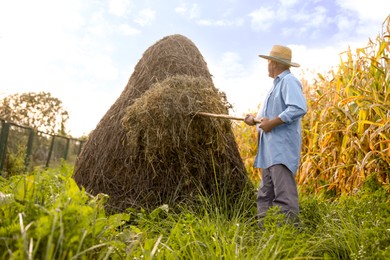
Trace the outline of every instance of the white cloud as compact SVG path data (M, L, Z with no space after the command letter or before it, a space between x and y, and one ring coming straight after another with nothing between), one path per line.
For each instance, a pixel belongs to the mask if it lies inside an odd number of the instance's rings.
M316 6L312 11L311 13L305 13L299 12L295 14L292 15L292 19L298 22L302 22L302 26L306 27L307 28L320 28L325 26L329 24L330 21L327 17L327 10L325 7L321 6Z
M343 41L328 47L320 48L310 48L304 45L289 45L293 52L293 60L301 65L299 69L304 78L310 82L312 80L317 77L318 73L322 74L326 74L331 71L338 68L342 59L345 59L344 53L350 48L351 52L355 53L357 48L361 48L366 46L366 42L359 42Z
M390 13L390 1L388 0L336 0L336 3L343 9L355 12L359 17L357 18L365 21L369 20L373 21L382 22Z
M108 55L104 55L98 54L93 56L88 60L86 61L84 73L85 73L95 80L115 80L118 76L119 75L118 71L113 64L112 60Z
M272 25L276 19L275 14L275 12L270 8L266 7L262 7L250 13L249 15L251 18L251 24L252 28L256 31L265 31L269 29Z
M338 33L333 36L334 40L340 42L349 42L353 45L360 44L366 44L369 38L375 37L382 32L382 26L384 21L390 14L390 1L386 0L372 0L368 1L356 0L336 0L336 3L339 7L339 14L334 19L339 30Z
M108 12L111 14L118 16L125 16L126 14L131 12L132 1L130 0L109 0L108 7Z
M299 1L300 0L279 0L280 3L282 7L284 6L288 6L288 7L296 5Z
M243 25L244 23L244 19L242 18L230 19L232 18L220 19L197 19L198 18L200 17L200 9L198 5L193 3L190 7L187 3L182 3L177 7L175 8L175 12L190 19L196 19L197 18L196 24L203 26L218 27L238 27ZM232 13L232 9L227 9L222 15L223 17L227 17Z
M243 25L244 24L244 20L243 19L227 20L213 20L201 19L197 21L197 24L204 26L211 26L224 27L233 26L238 27Z
M277 17L281 17L280 21L285 21L289 19L294 25L290 25L287 21L281 29L281 31L283 36L300 36L314 39L319 38L320 34L328 27L334 22L334 18L329 17L327 9L323 6L317 5L309 12L301 10L295 10L281 7L283 8L278 9Z
M140 31L139 30L129 26L128 24L122 24L118 26L118 31L122 34L128 36L130 36L135 35L140 33Z
M183 16L185 16L191 19L193 19L199 17L200 12L199 7L196 3L191 5L190 8L187 3L182 3L177 7L175 8L175 12Z
M348 31L352 28L355 28L356 20L353 20L345 16L341 15L336 17L335 22L338 29L338 30L343 32Z
M187 13L188 9L186 4L184 3L182 3L182 4L174 9L176 13L177 13L181 15L185 15Z
M148 25L152 23L155 19L156 13L154 10L150 9L144 9L140 11L134 21L138 24L142 26Z
M342 46L330 46L323 48L309 48L303 45L288 45L292 49L293 55L292 60L300 64L302 66L298 69L305 74L305 78L309 80L316 76L317 73L325 73L329 72L332 68L338 64L340 60L339 55L342 49Z
M287 27L281 28L281 34L284 36L299 35L303 35L307 33L308 32L308 28L302 26L300 27Z
M109 30L109 26L108 22L105 18L104 14L104 10L99 10L91 14L90 18L87 23L86 28L87 32L97 37L104 37Z
M221 60L219 64L220 67L224 68L223 74L222 76L227 79L232 78L239 77L245 74L245 70L243 65L241 61L241 58L239 54L234 52L227 52L222 54Z
M261 7L248 15L252 18L252 26L255 30L264 31L268 29L275 22L281 22L290 19L294 15L300 12L301 8L297 9L297 10L293 7L298 4L300 0L279 0L278 3L274 2L274 7Z

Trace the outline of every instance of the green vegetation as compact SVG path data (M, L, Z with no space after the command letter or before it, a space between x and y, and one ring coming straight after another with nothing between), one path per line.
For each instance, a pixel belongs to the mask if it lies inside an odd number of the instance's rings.
M256 211L254 202L242 201L236 205L225 205L223 196L210 198L201 197L198 204L163 205L150 212L130 209L123 214L106 215L104 208L107 197L103 194L93 197L78 188L71 176L73 170L71 166L64 164L56 169L38 170L30 174L16 175L6 179L0 178L0 259L7 259L178 259L356 259L390 259L390 196L374 178L368 179L364 191L351 196L331 197L325 193L301 197L301 224L297 227L283 223L282 215L278 214L277 208L270 212L265 221L264 229L259 228L255 217Z

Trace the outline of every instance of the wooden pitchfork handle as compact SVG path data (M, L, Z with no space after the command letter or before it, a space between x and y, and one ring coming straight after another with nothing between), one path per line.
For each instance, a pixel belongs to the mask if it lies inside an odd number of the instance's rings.
M220 118L236 120L244 121L246 119L242 117L237 117L224 114L215 114L203 112L197 112L196 115L200 115L209 117ZM256 118L254 118L254 122L256 123L260 123L261 121L260 119Z

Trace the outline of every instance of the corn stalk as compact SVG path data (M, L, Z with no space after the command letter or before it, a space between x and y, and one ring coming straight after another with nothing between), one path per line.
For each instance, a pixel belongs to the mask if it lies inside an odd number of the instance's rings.
M367 177L374 174L377 180L390 191L390 176L390 97L389 93L390 63L389 55L390 51L390 15L385 22L383 32L374 41L370 40L367 46L356 50L354 55L350 49L340 55L340 64L336 70L332 71L326 76L319 74L315 84L306 87L306 95L308 102L308 112L303 121L303 148L301 165L297 178L299 184L313 184L317 191L323 189L334 190L338 193L349 193L362 185Z

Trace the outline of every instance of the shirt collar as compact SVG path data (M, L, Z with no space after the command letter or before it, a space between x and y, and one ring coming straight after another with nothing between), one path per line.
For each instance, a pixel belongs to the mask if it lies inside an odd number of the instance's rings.
M289 69L288 69L284 71L278 75L275 79L276 80L277 79L281 79L287 75L287 74L291 73Z
M282 78L291 73L289 69L288 69L284 71L274 78L273 85L276 86Z

